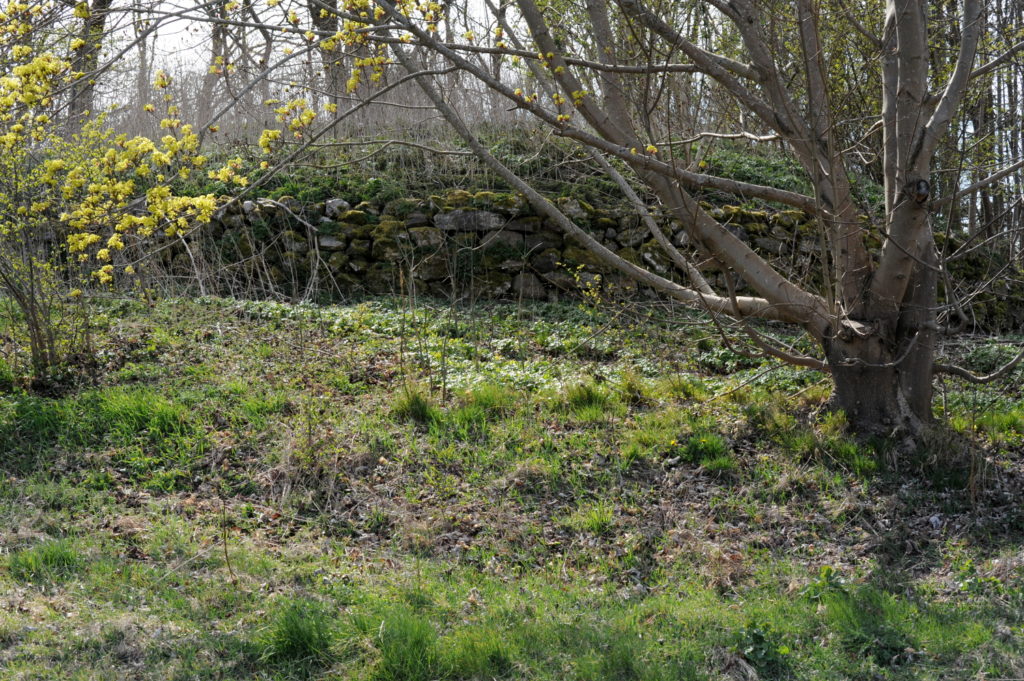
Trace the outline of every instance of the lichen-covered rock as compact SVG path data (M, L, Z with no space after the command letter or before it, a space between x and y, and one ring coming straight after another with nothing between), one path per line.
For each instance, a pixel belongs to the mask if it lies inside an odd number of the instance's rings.
M619 250L616 254L623 259L633 264L637 265L641 265L641 254L634 248L630 247L626 247Z
M317 237L318 248L325 251L343 251L346 246L346 241L332 235L322 234Z
M663 275L668 273L672 265L671 261L668 256L656 240L652 239L641 246L640 254L643 264L658 273Z
M624 231L637 228L641 223L640 217L635 213L630 212L620 216L617 221L619 231Z
M501 272L486 272L482 276L474 278L473 283L474 290L478 293L486 296L499 297L505 296L511 291L512 285L512 277L505 273Z
M616 239L621 246L628 248L635 248L641 244L650 237L650 232L645 226L638 226L630 229L620 231L617 236Z
M443 232L437 228L424 226L420 227L412 227L407 230L413 244L416 248L423 249L436 249L442 246L445 242L445 236Z
M374 227L370 233L371 239L389 239L397 241L410 241L411 238L405 226L404 222L391 219L383 221Z
M498 248L521 253L523 252L525 243L524 237L521 233L503 230L488 233L483 236L480 243L481 250L488 250Z
M534 234L540 232L543 226L543 220L535 216L527 216L525 217L518 217L508 221L504 229L525 234Z
M591 215L594 211L593 207L577 199L570 197L559 197L555 202L561 212L572 220L578 224L589 222Z
M369 270L370 264L366 259L359 257L353 257L349 259L348 266L349 271L357 275L363 275Z
M376 216L380 215L380 211L377 205L370 201L362 201L352 208L355 210L360 211L369 215Z
M414 276L418 279L428 282L440 281L449 278L452 268L452 260L441 253L436 253L414 263L413 270Z
M371 242L367 239L354 239L349 244L347 252L353 259L360 258L364 258L370 255L371 249Z
M547 293L545 288L538 277L530 272L516 274L512 281L512 290L519 296L525 299L539 300L547 298Z
M598 269L602 269L606 266L597 256L587 249L574 245L568 245L563 249L562 256L562 261L569 266L583 265L589 268Z
M540 274L544 274L552 272L556 270L562 258L560 251L554 248L549 248L538 252L530 257L529 262L532 269Z
M552 249L561 249L564 243L564 239L561 233L552 230L544 229L533 234L526 234L525 239L526 249L531 252Z
M232 214L226 215L218 221L214 221L210 224L213 225L220 224L223 228L230 229L240 229L246 226L248 223L247 217L241 213Z
M304 254L309 251L309 245L307 239L302 235L292 230L287 230L281 234L281 242L284 250L301 254Z
M432 219L426 213L420 212L414 212L407 215L405 219L405 224L407 228L411 228L427 226L432 226Z
M403 257L403 250L396 240L388 238L377 238L372 243L371 254L374 260L380 261L392 265Z
M398 290L398 270L389 264L381 263L376 263L369 268L365 274L366 287L373 293L378 294L382 294L393 293Z
M328 268L334 273L339 273L344 271L349 263L349 256L342 252L332 252L327 261Z
M491 231L498 230L505 226L507 221L503 216L489 211L457 209L438 213L434 217L434 223L437 228L449 232Z
M779 239L770 237L756 237L753 242L755 247L762 252L777 256L784 255L788 250L787 244L783 241Z
M366 211L353 209L351 210L344 211L337 215L337 221L343 223L355 225L366 225L369 221L369 215Z
M325 216L331 219L337 219L343 214L351 210L352 208L351 204L346 200L339 198L334 198L326 201L325 203L324 212Z
M451 190L444 195L444 204L454 208L467 206L473 201L474 195L468 191L462 190Z

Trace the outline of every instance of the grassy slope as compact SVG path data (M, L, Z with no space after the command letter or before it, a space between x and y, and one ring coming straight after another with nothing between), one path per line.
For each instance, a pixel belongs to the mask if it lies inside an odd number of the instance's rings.
M932 449L943 473L931 481L886 470L886 457L843 436L841 419L821 412L828 388L814 373L762 365L715 347L706 321L668 310L492 306L463 311L393 300L326 309L209 301L112 306L96 319L105 364L94 384L51 399L10 392L0 400L0 678L120 679L266 678L409 679L932 679L1019 677L1024 673L1024 567L1019 500L1024 409L1010 387L982 392L944 391L941 402L955 426L985 446L985 454L962 458L947 437ZM982 364L998 351L987 348L971 359Z

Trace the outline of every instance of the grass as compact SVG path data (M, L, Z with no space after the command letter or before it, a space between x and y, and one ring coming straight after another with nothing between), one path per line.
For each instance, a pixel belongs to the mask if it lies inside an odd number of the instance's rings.
M0 677L35 679L538 679L730 679L925 679L1012 678L1024 675L1024 562L1022 558L1020 403L1013 384L945 391L951 426L984 450L984 471L939 481L906 474L880 450L847 436L843 416L829 413L817 374L754 365L700 344L701 319L642 309L608 312L569 305L485 306L443 313L382 299L332 308L203 300L112 304L97 316L97 341L115 362L107 373L53 398L27 394L17 374L0 394L0 602Z
M85 559L74 547L72 543L66 540L47 540L31 548L18 550L10 554L8 561L8 569L13 580L24 582L35 582L56 581L69 578L81 570L85 564Z

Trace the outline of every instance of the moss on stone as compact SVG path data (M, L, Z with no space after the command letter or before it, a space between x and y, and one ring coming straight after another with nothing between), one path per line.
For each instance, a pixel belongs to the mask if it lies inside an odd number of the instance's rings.
M338 218L338 222L356 225L365 225L369 223L370 217L367 212L360 210L352 209L341 213Z

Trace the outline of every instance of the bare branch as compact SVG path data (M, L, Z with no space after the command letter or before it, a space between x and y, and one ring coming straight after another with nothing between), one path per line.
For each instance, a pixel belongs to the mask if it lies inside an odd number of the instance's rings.
M986 75L990 73L1010 60L1024 49L1024 39L1014 45L998 56L971 72L969 78L974 79Z
M933 373L942 373L956 376L974 384L982 384L992 382L1006 375L1014 369L1024 358L1024 349L1022 349L1012 360L1002 367L990 374L979 376L960 366L938 363L933 364Z

